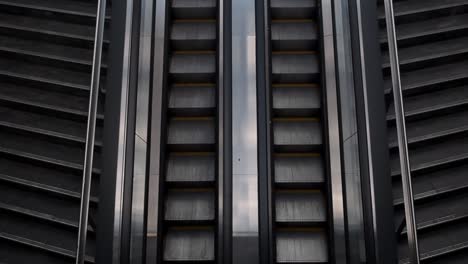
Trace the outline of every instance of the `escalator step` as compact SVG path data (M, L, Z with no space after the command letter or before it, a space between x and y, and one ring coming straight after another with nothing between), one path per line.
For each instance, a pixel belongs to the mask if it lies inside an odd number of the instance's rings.
M195 189L191 189L187 190L183 189L170 189L167 194L165 218L166 221L189 222L194 222L213 221L215 218L215 198L213 190Z
M184 261L189 262L202 261L200 262L214 261L215 257L215 245L214 230L210 229L197 229L186 228L182 229L169 229L166 235L166 241L163 255L164 261L173 262L182 262Z
M296 186L300 187L317 186L324 184L324 173L323 162L320 156L314 155L277 155L275 156L274 163L275 183L281 186Z
M316 191L307 191L301 190L295 191L283 191L277 190L275 203L276 221L279 224L289 224L297 226L300 225L320 225L326 222L326 218L325 198L323 193Z
M186 21L182 20L181 22L177 22L172 25L171 40L172 49L173 48L179 51L182 50L211 50L215 49L217 44L216 39L216 20L205 21L201 21L193 20Z
M318 81L320 76L319 66L319 62L317 54L313 53L305 53L300 52L296 53L277 53L273 54L272 59L272 79L273 83L313 83Z
M321 123L314 119L293 119L275 119L273 126L274 141L275 149L283 151L294 151L307 152L319 150L322 145Z
M168 145L170 145L172 149L197 151L210 150L215 143L215 126L213 118L174 118L169 122L168 135Z
M318 5L316 0L271 0L271 9L272 17L277 18L309 18L313 17L316 12Z
M399 43L399 48L411 45L423 44L428 42L430 40L437 40L439 35L442 36L460 36L464 32L468 30L468 14L463 14L461 15L456 15L439 18L434 18L429 21L425 20L407 24L401 27L397 26L397 33L398 31L397 39ZM380 34L380 39L381 43L386 43L387 39L385 31L383 29Z
M169 101L168 106L170 110L174 115L183 116L201 116L205 115L212 114L216 106L216 89L214 85L208 84L195 84L193 85L174 85L170 90Z
M170 65L170 75L174 82L183 83L212 83L216 81L216 61L214 53L200 52L202 53L177 53L173 54Z
M0 28L5 29L22 31L25 34L32 34L39 35L39 34L51 36L60 39L68 39L71 41L79 41L84 43L91 44L94 42L94 24L88 25L57 20L53 20L56 18L52 15L44 16L34 16L25 14L25 12L20 12L20 14L11 14L3 13L0 19ZM109 32L105 30L104 42L109 43Z
M0 5L10 6L14 6L31 9L41 11L46 11L76 16L87 17L96 19L96 14L97 3L90 1L61 0L4 0L0 0ZM109 11L106 18L110 19Z
M305 84L301 85L294 85L282 86L278 85L273 87L273 109L275 113L280 116L318 116L321 106L321 100L320 89L316 85L310 84Z
M197 184L204 185L214 182L215 178L215 158L214 154L209 154L202 153L202 155L197 155L197 153L190 153L181 155L172 153L169 157L167 169L167 176L166 181L172 184L185 185L183 184L192 186Z
M413 180L414 195L416 200L429 199L435 196L454 191L456 192L461 189L468 187L468 179L466 176L467 165L452 165L448 167L419 175L414 175ZM394 203L397 205L403 205L403 196L401 183L395 183L393 187L394 199Z
M328 263L328 252L326 240L326 234L321 230L298 230L296 231L278 231L276 239L277 243L276 253L277 255L277 263Z
M217 4L216 0L195 0L197 1L189 0L174 0L170 2L172 2L171 9L175 19L181 19L179 18L190 19L197 19L216 18L217 10L216 11Z
M318 27L316 23L312 21L290 20L283 21L282 19L278 21L273 21L271 30L272 40L272 48L276 51L285 50L290 51L295 50L299 51L304 50L309 50L314 49L318 47Z

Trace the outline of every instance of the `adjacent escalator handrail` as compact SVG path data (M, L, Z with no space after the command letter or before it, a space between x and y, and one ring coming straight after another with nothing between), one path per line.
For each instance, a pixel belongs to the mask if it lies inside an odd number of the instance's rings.
M83 175L81 197L80 213L78 235L76 257L76 264L83 264L85 260L85 257L88 224L90 195L91 187L91 182L93 171L93 161L95 142L96 121L97 113L101 70L102 50L104 35L104 30L106 6L106 0L98 0L95 35L92 70L90 92L89 106L86 137L85 153L83 169Z
M405 214L407 230L409 251L409 259L411 264L420 264L420 259L414 205L414 199L412 185L410 164L407 138L403 95L400 72L398 50L395 21L394 15L393 0L385 0L385 10L388 42L392 82L392 87L394 99L396 118L400 163L404 200Z

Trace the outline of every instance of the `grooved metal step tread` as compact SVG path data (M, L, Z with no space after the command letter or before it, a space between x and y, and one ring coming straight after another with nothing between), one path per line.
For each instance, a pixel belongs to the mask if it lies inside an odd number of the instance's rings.
M50 255L48 256L52 257L52 255L66 257L64 258L68 261L64 263L70 263L76 255L73 251L50 245L28 239L23 237L17 236L11 234L0 232L0 240L8 244L9 246L14 245L15 250L21 247L28 248L26 252L26 256L33 251L35 253L39 251L42 251L38 257L32 262L35 262L41 259L49 260L50 258L45 256ZM94 263L95 261L94 257L87 255L89 256L85 256L85 263ZM11 251L5 258L18 260L17 256L12 256ZM49 263L48 261L43 263ZM23 259L22 257L18 259ZM54 257L54 261L56 260Z
M423 203L419 203L417 207L415 212L417 216L416 222L418 226L418 231L421 230L420 234L421 233L430 231L432 229L436 229L443 225L449 225L453 222L459 221L457 220L464 218L468 215L468 209L466 205L468 201L468 196L465 194L459 194L436 199L431 201L427 201ZM401 208L398 213L399 215L403 215L403 209Z
M442 137L454 136L458 134L463 134L468 133L468 111L462 111L451 114L410 122L407 123L407 129L408 143L411 144L419 143L420 144L424 141L435 140ZM390 148L398 148L396 127L391 127L389 130L389 136Z
M437 11L449 8L455 8L459 7L468 6L468 0L426 0L424 1L397 1L394 5L395 15L397 18L401 16L416 15L419 13L431 12L432 11ZM379 7L379 19L385 19L385 13L383 5Z
M318 45L318 37L319 33L318 26L315 22L311 21L293 21L276 21L278 22L273 21L271 28L272 48L277 51L282 50L304 50L315 49Z
M458 190L468 185L468 178L466 177L467 165L453 165L448 167L419 175L414 175L413 180L413 188L416 201L417 200L429 199L436 196L449 192ZM403 196L401 183L400 182L393 185L394 203L396 205L403 205Z
M199 85L192 85L188 86L182 85L176 86L178 85L172 86L169 92L169 101L168 106L171 112L176 115L181 116L200 116L213 114L214 110L216 106L216 88L214 85L204 84Z
M42 64L29 62L21 60L9 59L4 57L0 59L0 75L6 76L12 78L38 82L39 83L47 84L64 87L64 93L65 89L89 90L90 80L90 73L69 70Z
M42 245L37 244L31 245L21 243L16 241L14 237L8 236L4 236L7 234L0 234L0 262L5 263L37 263L60 264L70 264L74 262L70 254L70 257L65 257L60 254L56 254L51 252L44 251L42 248ZM89 261L85 262L89 264ZM71 253L73 252L66 252Z
M79 199L64 196L45 191L39 191L36 189L29 188L28 186L23 186L5 181L1 181L0 189L2 190L2 197L0 198L0 202L12 206L19 207L24 209L38 212L49 215L55 218L62 219L77 223L79 218ZM91 206L92 209L95 206Z
M0 233L6 233L18 237L22 237L32 241L63 249L70 251L74 251L76 248L76 243L77 231L59 227L27 217L3 211L0 211ZM94 243L91 239L87 248L87 255L95 255L91 248L94 248ZM29 228L32 225L38 227L33 229Z
M217 30L216 25L216 21L201 21L191 20L189 21L177 22L172 25L171 33L170 37L172 44L172 48L179 51L182 50L211 50L215 49L217 44L216 39Z
M191 229L189 228L177 229L173 229L169 229L166 235L163 253L163 257L164 261L175 262L180 262L185 261L189 262L204 261L215 261L215 243L214 230L209 228L199 229L195 228Z
M8 184L16 185L19 187L39 192L47 193L59 197L63 197L64 199L79 200L81 196L80 192L73 191L65 189L58 187L51 186L42 183L19 178L3 174L0 174L0 179L3 183ZM90 203L98 203L98 198L91 195L90 199Z
M298 121L294 120L288 121L274 121L273 126L273 130L274 144L275 148L282 149L289 151L312 151L320 149L323 142L320 122L312 120L312 121L307 120L303 121Z
M456 15L439 18L435 18L430 20L426 20L408 24L401 25L397 25L397 39L399 42L404 41L431 36L434 36L440 34L453 32L468 29L468 14L464 14L460 15ZM381 29L380 38L381 43L386 43L387 41L386 31ZM421 40L421 44L425 42Z
M468 141L466 137L460 137L462 138L446 139L413 149L410 149L410 158L412 171L418 171L435 167L449 163L458 161L462 159L466 159L468 156ZM398 159L395 153L391 155L391 160L390 164L393 177L394 176L399 175L400 168Z
M214 53L208 53L202 52L198 54L194 53L176 53L172 55L170 64L169 68L169 72L171 77L174 82L183 83L212 83L216 81L216 58Z
M166 174L167 174L166 181L172 184L185 185L198 185L196 184L206 185L214 182L216 173L215 160L215 154L209 154L197 155L197 153L188 153L184 155L171 153L169 156Z
M429 67L407 72L402 72L401 76L402 86L405 94L418 92L423 91L428 87L431 87L449 82L454 82L462 80L468 78L468 71L464 70L468 68L468 60L459 62L435 66L436 67ZM386 78L384 86L387 93L390 93L391 85L391 81Z
M298 186L296 187L318 186L322 185L325 180L323 161L319 155L275 155L274 160L274 169L275 183L281 186L289 187Z
M45 11L63 14L79 16L84 17L95 18L97 6L96 2L88 1L61 0L1 0L0 0L0 5L20 7L30 9L41 11ZM106 18L110 19L109 11Z
M271 10L271 14L272 18L308 18L315 17L318 5L316 0L272 0L270 4Z
M89 67L92 65L92 51L91 49L74 46L66 45L58 43L53 43L49 41L32 38L26 38L25 36L11 35L0 35L0 51L20 54L45 59L58 61L62 63L70 63L72 67L74 64L83 65ZM103 68L107 68L107 49L103 49Z
M78 142L84 142L86 129L86 121L82 120L80 121L67 119L59 116L54 117L49 115L34 108L29 111L30 109L20 110L10 107L0 107L0 122L4 124L10 124L17 127L30 128L41 134L45 134ZM101 146L102 130L102 126L98 126L96 136L97 142L97 146ZM49 122L43 122L44 118ZM21 109L24 105L19 105Z
M430 68L432 62L437 59L441 60L447 57L458 56L465 56L468 52L468 37L461 37L453 39L426 43L422 45L413 46L399 49L400 66L405 67L411 64L416 64L426 62ZM390 67L389 60L388 51L385 50L382 55L383 67L388 68Z
M209 118L205 119L173 119L169 121L168 135L167 144L179 149L191 150L200 148L200 150L206 149L210 145L214 145L216 140L215 135L215 124L213 119Z
M5 149L10 149L14 151L26 153L36 156L42 157L46 160L55 160L59 162L75 164L82 164L84 157L84 149L82 145L56 140L52 138L36 137L30 137L32 136L27 134L13 133L8 131L2 130L0 134L2 141L0 141L0 148ZM95 168L100 168L100 152L95 152Z
M273 54L272 59L272 82L276 84L277 83L313 83L317 81L320 76L320 69L319 60L317 54L303 53L305 54L295 53L290 54Z
M430 117L442 113L442 114L452 109L462 109L468 105L468 86L460 86L456 87L428 92L412 96L405 97L405 115L409 121L418 117ZM391 102L388 108L388 112L387 119L391 121L395 120L394 102Z
M37 106L57 112L66 113L72 116L77 116L86 119L88 112L88 96L81 96L63 91L58 91L43 89L36 87L0 82L2 87L0 91L0 100L6 101L9 99L14 102L23 102L25 105L27 101L31 105ZM98 114L100 119L103 119L103 105L99 105Z
M323 230L318 229L316 230L283 230L277 232L276 241L277 246L276 247L277 263L327 263L328 259L327 236Z
M171 7L172 13L176 19L181 18L189 19L200 18L216 18L217 10L217 0L195 0L197 1L189 0L173 0Z
M319 225L326 222L326 216L325 195L322 193L317 191L299 190L286 191L284 190L277 190L275 202L276 222L282 224L286 224L298 226L303 225Z
M8 29L54 36L67 39L73 39L91 42L94 41L95 30L93 25L84 25L75 23L65 22L57 20L53 20L53 17L38 17L23 15L16 15L3 13L0 17L0 28L4 28ZM104 42L109 42L109 30L105 30Z
M288 87L273 87L273 109L275 113L280 116L317 116L320 111L321 105L321 95L320 88L312 85L295 86L293 85Z
M195 189L172 189L168 191L165 207L166 208L165 215L165 221L184 222L199 222L214 221L215 217L215 196L213 190Z
M419 240L421 259L428 259L436 255L441 254L445 252L449 252L456 248L460 246L466 247L468 244L468 229L467 220L463 221L439 228L433 229L427 232L423 232L422 234L419 234ZM406 243L402 242L399 246L400 258L401 259L400 263L408 263L407 256ZM443 239L440 237L443 236Z

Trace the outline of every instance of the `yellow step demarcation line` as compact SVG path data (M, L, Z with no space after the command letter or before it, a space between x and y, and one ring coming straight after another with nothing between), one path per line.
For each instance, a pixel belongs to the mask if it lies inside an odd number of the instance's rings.
M316 83L275 83L271 85L273 86L271 87L276 88L295 88L299 87L304 88L320 88L320 85Z
M273 155L276 157L321 157L321 154L319 153L274 153Z
M311 117L278 117L271 119L275 122L320 122L320 120L319 118Z
M216 50L177 50L172 52L173 54L182 55L201 55L212 54L216 54Z

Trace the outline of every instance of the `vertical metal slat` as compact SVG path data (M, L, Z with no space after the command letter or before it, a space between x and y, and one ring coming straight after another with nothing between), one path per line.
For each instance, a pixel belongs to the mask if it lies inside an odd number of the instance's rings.
M391 0L385 0L385 9L387 29L392 81L397 127L397 133L399 148L399 152L404 201L405 213L408 238L409 252L410 263L419 264L420 260L417 234L417 230L414 207L414 199L412 185L410 164L406 129L405 120L404 102L403 98L399 62L396 29L394 16L393 1Z
M91 184L93 169L93 161L95 141L96 122L98 103L100 78L101 68L102 52L106 5L106 0L98 0L96 23L92 70L89 105L85 151L82 186L79 224L76 258L76 264L83 264L85 260L85 256L89 213L89 208Z

